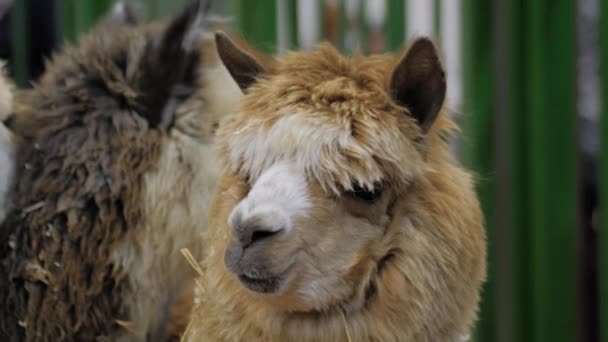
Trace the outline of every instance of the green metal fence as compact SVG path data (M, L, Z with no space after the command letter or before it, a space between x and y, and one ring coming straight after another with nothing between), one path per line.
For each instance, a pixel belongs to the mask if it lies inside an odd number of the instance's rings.
M474 337L476 341L579 341L583 335L581 317L579 259L579 222L576 90L575 0L462 0L462 29L465 84L462 149L462 160L479 174L478 190L486 217L489 245L489 278L484 290L480 317ZM279 16L286 16L288 34L285 48L298 48L298 20L308 20L297 16L297 0L233 0L218 3L218 11L235 17L235 28L249 41L265 52L275 52L279 43ZM63 36L70 40L90 28L109 6L111 0L64 0L61 7ZM608 3L601 0L601 76L605 103L603 112L600 175L608 175L608 76ZM394 50L402 48L405 38L405 0L387 0L387 16L384 28L387 49ZM601 341L608 342L608 235L599 233L599 288ZM27 1L16 1L13 28L15 56L14 70L21 85L26 81L25 59L26 49L22 40ZM321 6L320 21L328 38L334 32L327 28L337 24L336 44L345 51L346 20L343 1L338 1L338 16L329 19L330 8ZM148 18L157 18L172 13L187 0L171 1L143 1ZM602 198L608 198L608 177L600 177ZM364 21L360 20L362 39L368 37ZM602 217L601 229L608 232L608 219ZM608 211L608 200L600 203L604 213ZM436 28L441 27L440 16L435 14ZM434 0L437 9L443 0ZM364 40L360 47L368 48Z
M553 1L531 0L525 1L469 1L465 18L471 22L464 35L472 42L468 48L467 100L470 125L466 128L473 138L470 149L473 167L482 175L479 191L484 204L488 226L490 270L477 337L482 341L577 341L576 247L577 207L576 176L577 154L575 95L574 1L562 0Z

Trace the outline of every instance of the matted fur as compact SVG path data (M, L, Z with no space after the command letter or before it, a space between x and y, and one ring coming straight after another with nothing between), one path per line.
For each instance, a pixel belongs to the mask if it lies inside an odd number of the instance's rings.
M39 84L21 96L23 106L11 119L10 128L25 139L18 152L19 173L14 185L13 208L0 228L0 303L0 339L7 341L160 341L165 340L172 304L189 289L194 273L180 252L185 246L197 257L201 252L200 236L207 220L208 206L220 170L211 146L219 119L242 95L217 57L212 37L204 38L200 45L186 46L195 49L182 56L181 39L198 12L192 10L172 22L146 25L104 24L80 40L76 46L67 46L53 58ZM162 51L176 56L173 64L160 64L154 59L166 43L174 44ZM164 32L172 32L174 40L161 42ZM189 310L184 308L174 318L184 319ZM177 78L185 60L185 79ZM170 330L185 325L173 321Z
M458 341L468 334L476 317L480 288L485 276L485 239L482 216L471 175L460 166L449 153L445 138L456 130L455 126L443 112L426 133L389 96L390 75L403 54L343 57L331 46L323 45L313 52L293 52L275 62L247 91L239 112L222 123L217 144L226 167L211 209L211 221L203 243L209 245L203 260L202 291L186 341L347 341L347 330L353 341ZM296 272L290 285L280 293L262 294L247 290L225 266L224 257L235 237L227 219L236 206L247 197L250 187L264 171L277 162L288 162L305 172L313 208L309 215L299 218L293 230L263 240L266 263L279 263L295 259ZM386 185L382 203L370 207L349 199L345 194L356 185L373 189L379 183ZM314 282L315 278L335 277L335 287L297 283L301 277Z

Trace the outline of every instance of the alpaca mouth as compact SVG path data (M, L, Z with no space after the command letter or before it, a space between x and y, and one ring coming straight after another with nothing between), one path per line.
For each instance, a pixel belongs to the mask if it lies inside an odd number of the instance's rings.
M280 289L283 282L283 277L277 277L255 278L251 277L241 273L238 277L241 283L248 289L255 292L262 293L275 293Z

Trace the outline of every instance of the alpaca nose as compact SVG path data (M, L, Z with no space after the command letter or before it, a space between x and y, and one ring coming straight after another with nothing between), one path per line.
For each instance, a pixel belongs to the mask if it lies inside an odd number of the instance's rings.
M275 236L284 230L282 227L265 224L259 220L247 220L242 222L235 227L237 237L243 248L245 249L255 244L265 240L268 240Z

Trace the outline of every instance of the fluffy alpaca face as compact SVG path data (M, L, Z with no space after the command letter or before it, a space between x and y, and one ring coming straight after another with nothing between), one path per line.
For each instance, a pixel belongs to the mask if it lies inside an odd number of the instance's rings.
M219 146L231 176L239 180L229 192L237 199L225 218L231 237L225 252L225 267L254 295L264 294L264 300L276 307L291 311L323 311L335 307L362 308L373 286L371 279L393 255L397 242L386 237L395 235L399 228L392 215L393 207L424 172L424 137L442 105L445 92L444 74L432 44L426 40L417 41L402 59L385 56L343 58L332 47L323 47L315 52L291 54L271 65L262 65L252 57L238 50L220 34L217 38L219 51L228 69L246 93L240 114L226 121L219 134Z
M382 189L380 185L373 192L359 189L338 195L324 190L317 181L311 179L291 161L279 161L263 171L258 179L251 181L251 186L245 185L247 195L234 207L227 221L232 232L232 239L226 251L225 260L228 269L236 275L241 283L250 290L275 296L269 300L278 306L299 311L322 310L334 305L357 306L363 304L367 281L379 261L386 255L390 255L390 245L383 245L382 238L391 221L389 206L394 193L389 189Z

